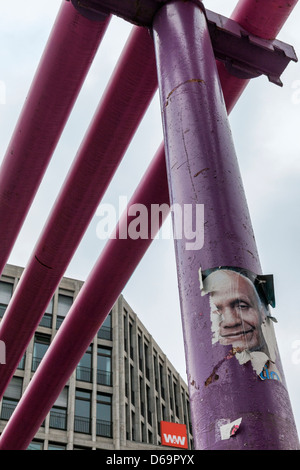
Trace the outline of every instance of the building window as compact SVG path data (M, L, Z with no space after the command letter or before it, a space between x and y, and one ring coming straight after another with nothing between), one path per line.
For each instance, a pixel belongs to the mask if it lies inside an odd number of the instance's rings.
M161 395L162 399L165 399L165 390L163 380L163 365L161 364L159 364L159 368L160 382Z
M32 365L32 371L36 371L36 370L45 354L50 344L50 337L46 335L40 334L36 334L35 336L33 352Z
M132 441L135 441L136 440L135 425L135 414L133 410L131 413L131 437Z
M169 372L168 374L168 378L169 394L169 404L171 412L173 412L173 396L171 376Z
M97 335L99 339L103 339L111 341L112 339L112 312L110 312L107 316L98 332L98 335Z
M154 367L154 382L155 390L158 391L158 369L157 356L155 352L153 357Z
M91 382L92 380L92 346L91 344L85 353L82 357L76 369L76 379L79 380L87 382Z
M51 328L52 326L53 305L53 298L52 298L48 305L44 314L41 320L39 325L44 327Z
M133 348L134 340L133 331L133 327L132 323L129 322L129 346L130 358L133 359L134 357L134 346Z
M43 442L41 441L37 441L33 440L29 445L27 449L28 450L43 450Z
M130 425L129 412L129 408L127 402L126 404L126 439L129 440L130 438Z
M174 380L173 385L174 396L175 408L175 414L179 419L179 408L178 403L177 388L177 384Z
M68 295L59 294L58 297L57 318L56 323L56 327L58 330L70 309L73 302L73 297L67 296Z
M77 432L89 434L91 433L91 392L82 390L76 390L75 401L75 412L74 427L74 431Z
M138 350L139 368L142 372L143 370L143 354L142 339L140 335L138 335Z
M187 427L188 429L188 422L186 408L187 405L186 404L185 393L183 389L182 390L181 396L182 398L182 405L183 417L183 421L184 423Z
M141 416L145 417L145 410L144 393L144 388L143 381L142 377L139 378L140 390L140 410Z
M150 388L147 384L146 387L146 392L147 410L147 419L149 424L152 425L152 420L151 403L150 392Z
M21 370L24 370L25 366L25 362L26 352L25 352L20 361L17 368Z
M150 380L150 371L149 362L148 349L149 349L147 344L145 342L144 347L145 365L145 374L147 379Z
M166 421L166 409L164 405L162 403L162 421Z
M127 346L128 328L127 316L127 312L124 308L123 324L124 342L124 349L127 353Z
M145 425L143 421L141 423L141 440L142 442L146 442L145 429Z
M106 348L98 345L97 356L97 384L103 385L112 386L112 352L111 348Z
M67 411L68 393L68 389L66 386L60 394L53 406L50 412L50 414L49 427L52 428L66 430L67 426Z
M22 378L18 377L13 377L10 382L4 394L2 402L1 419L5 420L9 420L21 397L22 393L22 386L23 382Z
M98 393L97 396L97 411L96 428L96 432L97 436L101 436L105 437L112 438L112 396L110 395Z
M161 417L160 409L160 405L159 400L156 396L156 410L157 426L157 433L159 437L160 435L160 420L161 422L160 415Z
M1 281L0 282L0 318L2 318L9 303L12 296L13 288L13 284Z
M66 450L66 445L62 444L50 443L48 445L48 450L56 451L59 450Z
M135 401L134 384L134 369L132 365L130 365L130 379L131 395L131 402L134 406L135 405Z
M125 380L125 395L128 399L129 397L129 380L128 375L129 373L127 365L127 358L128 357L124 356L124 362Z

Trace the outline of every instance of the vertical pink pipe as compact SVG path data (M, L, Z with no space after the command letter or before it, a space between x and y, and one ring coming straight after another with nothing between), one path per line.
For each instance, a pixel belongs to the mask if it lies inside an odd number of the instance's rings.
M110 239L73 305L44 357L42 365L38 368L14 413L3 432L0 441L0 449L15 450L26 449L37 431L58 395L75 368L112 307L152 241L150 234L150 222L151 204L162 204L168 200L168 194L163 146L161 147L131 200L128 207L134 204L142 204L148 209L149 235L147 239ZM127 227L135 217L129 216L126 210L118 225L116 232L116 237L127 232Z
M230 18L238 23L250 33L265 39L275 39L291 12L298 2L298 0L240 0ZM232 76L226 69L223 63L218 62L218 71L228 112L230 113L236 103L249 82L249 81Z
M198 243L197 236L192 250L188 248L189 240L184 236L174 241L188 377L194 442L195 449L221 449L242 450L247 442L247 449L299 449L299 443L287 390L284 386L272 386L270 381L261 388L261 378L254 380L252 368L236 367L236 361L228 361L225 367L220 366L232 346L237 347L237 335L244 331L243 321L234 314L233 300L235 295L229 291L219 297L220 315L226 310L225 321L222 314L222 334L230 336L230 347L212 341L209 300L201 295L199 283L199 268L203 271L218 266L237 266L257 273L261 272L260 263L227 116L219 83L215 60L204 13L196 4L189 2L185 4L176 0L167 3L157 14L153 23L153 34L158 66L158 77L166 151L167 173L172 205L194 207L189 219L190 226L197 227L196 205L201 203L205 206L204 246ZM231 422L238 416L243 418L243 431L230 441L220 440L216 433L220 418L226 416ZM208 386L211 379L217 374L218 379L212 386ZM250 342L249 335L245 334L243 341ZM279 370L280 360L277 353L276 364ZM191 77L202 77L197 81L188 79ZM282 370L280 380L284 383ZM201 176L204 167L207 171ZM236 389L240 393L235 397ZM194 55L188 54L193 49Z
M89 128L47 222L0 325L0 337L6 346L7 354L5 367L0 367L0 398L3 393L20 361L32 336L42 317L48 304L56 289L100 202L157 88L157 78L153 43L148 30L134 26Z
M92 21L85 18L78 13L70 2L63 1L40 63L2 163L0 170L0 273L1 273L17 237L65 125L109 22L110 16L100 21Z

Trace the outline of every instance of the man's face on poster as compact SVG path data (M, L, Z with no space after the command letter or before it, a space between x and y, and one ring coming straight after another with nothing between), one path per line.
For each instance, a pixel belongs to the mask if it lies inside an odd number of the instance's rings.
M247 278L234 271L226 270L221 270L213 273L208 276L205 281L205 291L209 292L210 296L212 327L216 339L223 345L231 345L239 351L247 350L250 351L258 351L263 349L265 343L261 328L261 324L263 319L263 313L258 295L252 282Z

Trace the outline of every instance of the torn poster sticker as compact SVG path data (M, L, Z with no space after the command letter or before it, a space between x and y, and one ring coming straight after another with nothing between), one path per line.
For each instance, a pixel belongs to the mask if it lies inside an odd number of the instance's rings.
M222 440L226 440L234 436L238 431L240 427L242 420L242 418L240 418L232 422L227 423L221 426L220 427L221 438Z
M275 363L277 354L277 349L274 331L273 322L277 320L270 314L270 305L274 306L275 304L272 276L258 276L246 269L227 267L219 267L203 272L199 269L199 276L201 295L209 295L212 336L212 344L218 343L225 346L231 345L236 358L241 365L250 361L255 372L261 379L272 378L280 381L280 375ZM268 373L263 372L267 369Z

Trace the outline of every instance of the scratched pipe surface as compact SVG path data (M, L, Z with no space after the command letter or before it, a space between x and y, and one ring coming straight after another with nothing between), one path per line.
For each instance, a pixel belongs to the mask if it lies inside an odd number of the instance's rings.
M5 343L7 352L6 366L0 368L0 396L2 396L27 347L29 342L47 307L101 200L133 137L135 132L149 105L157 88L157 80L153 42L147 29L134 26L132 32L124 49L101 101L51 213L10 303L0 324L0 338Z
M110 20L110 16L100 21L90 21L80 15L74 8L72 4L64 0L60 9L24 105L0 168L0 274L3 269L13 247L60 137Z
M69 360L71 356L77 352L77 344L73 343L73 349L68 349L70 356L66 355L59 357L61 381L58 383L52 381L57 379L57 369L54 363L51 371L48 367L45 370L45 375L48 379L45 389L40 386L44 383L43 374L45 363L43 362L39 368L37 377L34 382L34 394L31 395L31 387L26 394L26 398L17 407L18 411L15 413L6 427L5 434L5 439L3 434L0 446L4 449L12 448L19 449L18 443L20 438L19 430L24 418L26 425L26 433L28 430L28 443L34 436L35 432L38 428L40 416L45 416L50 409L69 377ZM229 113L236 103L241 93L241 84L247 85L248 81L244 80L238 80L238 87L235 78L229 75L224 77L222 84L224 88L224 96ZM168 191L166 193L167 180L163 181L160 187L157 179L150 172L148 183L155 190L154 192L157 197L161 194L160 203L169 203ZM115 258L117 269L126 267L128 262L138 264L143 255L143 251L138 250L140 246L145 241L137 239L133 250L128 252L129 257L124 260L124 266ZM240 0L239 5L244 8L243 13L249 15L256 4L247 0ZM99 322L96 328L99 328L103 320L110 311L110 305L107 297L107 302L105 306L106 311L101 312L99 317L95 320ZM157 158L161 165L162 163L160 175L165 169L164 158L165 158L163 146L158 153ZM112 253L119 248L119 240L110 241L110 249ZM47 402L42 410L36 407L51 391L50 401L47 397ZM127 241L122 241L122 248L123 252L119 259L124 259L123 256L128 250ZM146 187L142 185L139 201L143 201L145 197ZM272 3L281 3L271 0L264 0L271 12ZM286 17L284 14L278 21L279 29L284 23ZM257 27L263 29L263 25L258 17L256 19L257 23ZM101 270L99 273L98 286L100 286L103 278ZM27 415L27 401L30 401L31 407ZM88 338L82 350L85 350L89 343ZM292 0L290 3L292 7L298 2ZM131 274L130 269L127 273L128 280ZM272 18L273 9L268 19ZM122 229L123 230L127 228L125 224ZM110 258L106 261L110 264ZM84 335L80 338L85 340ZM25 449L27 445L23 443L24 447ZM126 275L124 281L126 283Z
M190 398L194 444L196 449L247 450L260 449L298 449L299 442L284 378L281 383L274 380L261 380L248 363L242 366L230 353L231 347L212 343L209 297L200 295L199 269L204 270L222 266L242 267L260 275L261 268L226 111L204 12L193 3L174 1L161 8L155 18L153 25L166 154L166 162L171 205L191 205L193 209L192 220L185 221L195 230L197 226L196 204L204 204L205 215L204 234L204 246L193 250L187 249L188 238L184 236L174 240ZM231 422L242 416L242 427L234 438L221 440L219 428L221 420L227 419ZM279 360L280 375L283 379L283 371ZM174 222L178 222L175 211Z

